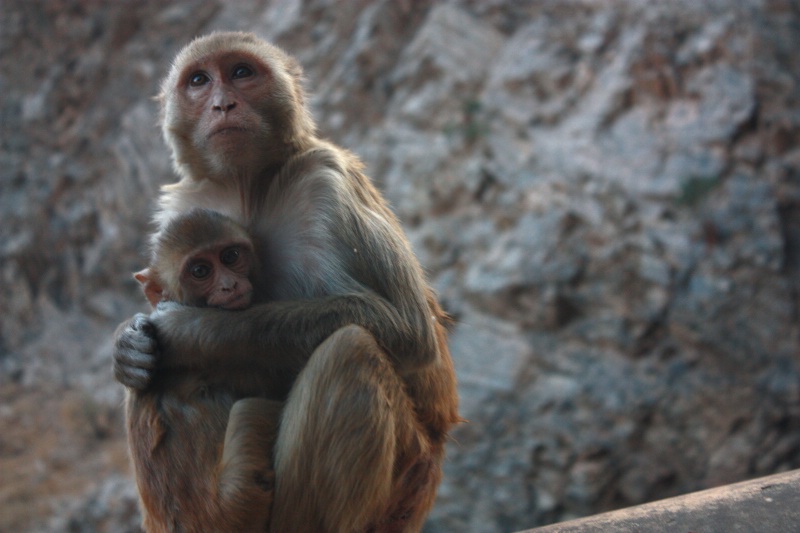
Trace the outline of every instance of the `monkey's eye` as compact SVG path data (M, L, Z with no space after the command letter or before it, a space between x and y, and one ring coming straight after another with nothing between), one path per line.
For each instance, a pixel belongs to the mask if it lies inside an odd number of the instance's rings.
M211 274L212 270L211 266L205 263L195 263L189 267L189 273L194 279L201 280L207 278Z
M233 70L232 75L232 79L236 79L249 77L254 74L253 69L246 65L237 65Z
M238 247L229 247L222 251L220 255L220 261L225 265L231 265L235 264L238 260L240 256L240 251Z
M207 83L210 79L206 73L202 72L195 72L190 76L189 81L190 86L195 87L201 86Z

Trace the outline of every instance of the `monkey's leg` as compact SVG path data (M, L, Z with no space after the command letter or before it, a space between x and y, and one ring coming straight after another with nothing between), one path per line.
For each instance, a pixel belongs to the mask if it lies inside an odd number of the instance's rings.
M406 455L409 442L417 437L416 423L410 401L389 359L366 330L356 326L349 326L336 331L315 351L295 382L286 405L276 446L276 495L270 530L276 532L345 532L362 531L369 525L381 521L390 506L397 458Z
M273 449L284 403L258 398L246 398L235 402L230 411L226 432L218 479L218 493L224 521L221 525L232 531L266 531L274 495Z

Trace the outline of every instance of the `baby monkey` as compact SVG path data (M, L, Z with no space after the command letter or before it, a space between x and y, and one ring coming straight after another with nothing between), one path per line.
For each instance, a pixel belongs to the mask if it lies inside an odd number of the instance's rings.
M204 209L195 209L173 219L155 239L150 266L134 274L135 279L141 283L145 296L154 308L160 301L172 301L186 305L204 307L216 307L233 310L248 308L251 302L254 290L251 278L256 262L255 253L251 239L245 230L232 220L217 212Z
M268 373L239 368L166 369L144 390L129 389L126 404L128 439L142 506L144 528L148 533L174 531L267 531L273 496L274 477L272 453L283 403L266 399L275 395ZM255 251L248 233L232 220L216 212L204 209L194 209L173 219L153 240L151 265L135 274L151 306L167 301L193 306L209 306L238 311L250 306L254 293L251 275L257 266ZM253 365L257 367L258 354L253 355Z

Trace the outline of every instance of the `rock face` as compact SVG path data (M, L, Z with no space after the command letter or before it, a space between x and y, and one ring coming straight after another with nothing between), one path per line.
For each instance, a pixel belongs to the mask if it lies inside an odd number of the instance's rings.
M285 47L305 65L316 117L325 135L358 153L395 208L447 309L458 320L450 341L459 374L464 424L454 434L439 500L425 531L512 531L800 467L800 54L800 10L794 2L777 0L640 2L463 0L447 2L211 1L87 4L83 2L4 2L0 26L0 214L0 397L1 531L138 531L135 494L127 463L121 408L123 392L110 375L111 336L115 325L146 305L129 273L141 267L149 214L159 186L174 179L158 127L154 95L174 53L193 36L216 29L249 29Z

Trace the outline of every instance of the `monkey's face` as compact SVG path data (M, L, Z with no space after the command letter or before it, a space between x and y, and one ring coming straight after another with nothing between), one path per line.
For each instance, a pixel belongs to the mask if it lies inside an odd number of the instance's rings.
M218 307L231 310L248 308L251 303L253 295L253 286L249 278L253 270L254 260L253 250L245 243L234 242L221 244L191 253L181 265L180 282L183 303L188 305Z
M268 151L279 127L272 109L272 91L275 85L271 70L256 58L243 52L225 52L211 55L189 64L180 73L174 97L168 103L168 119L184 152L196 161L202 161L209 171L211 176L228 173L237 169L252 169L268 163Z
M278 167L287 159L302 137L313 131L313 124L304 107L300 84L301 70L291 58L275 47L251 35L235 33L216 34L199 39L190 44L178 55L171 71L161 87L162 115L164 135L173 152L177 171L196 180L207 179L222 181L261 174L265 169Z

